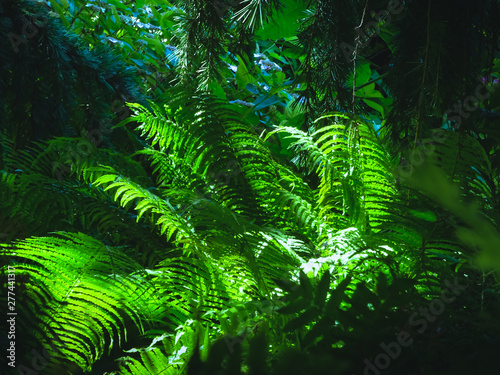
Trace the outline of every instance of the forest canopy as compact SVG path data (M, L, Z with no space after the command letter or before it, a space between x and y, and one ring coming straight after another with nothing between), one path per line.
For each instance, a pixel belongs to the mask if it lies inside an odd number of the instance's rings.
M0 303L6 324L1 328L2 374L90 374L109 375L172 374L341 375L493 373L500 344L500 107L499 0L421 0L3 0L0 5Z

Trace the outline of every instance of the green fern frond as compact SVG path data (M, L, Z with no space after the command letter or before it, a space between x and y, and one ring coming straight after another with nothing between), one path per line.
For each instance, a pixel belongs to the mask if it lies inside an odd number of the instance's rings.
M52 237L34 237L8 245L2 245L1 255L9 258L16 269L17 277L26 276L25 285L30 287L17 295L19 303L19 313L27 323L35 321L42 343L51 345L50 356L57 362L73 362L83 370L89 370L93 363L115 346L120 347L127 339L127 331L132 332L131 327L135 328L137 334L143 333L145 327L158 320L161 309L151 284L147 280L141 266L118 249L104 244L84 234L61 232Z
M286 127L280 127L274 132L285 132L293 141L289 147L296 152L305 154L305 165L310 174L314 171L320 178L317 202L318 216L338 229L348 225L345 217L349 217L349 222L357 225L366 226L369 222L374 229L384 222L383 218L387 216L388 207L393 204L397 194L388 156L378 139L372 126L359 118L350 118L343 114L336 113L319 118L316 122L322 121L329 122L314 132L309 134L296 128Z
M111 168L103 168L102 170L107 173L93 181L93 184L98 187L103 186L105 191L111 190L115 190L114 199L124 208L134 207L137 214L137 222L146 213L155 218L153 223L159 227L161 235L165 234L168 240L179 231L180 239L191 231L189 223L179 215L174 207L168 201L162 199L147 189L134 182L129 179L118 174Z
M114 375L176 375L181 373L181 365L177 363L170 363L169 358L160 348L154 348L135 349L141 356L137 359L130 356L119 358L120 370L111 374Z
M180 178L181 173L183 183L187 184L189 180L196 181L194 185L184 185L188 189L198 190L198 192L239 213L250 216L263 223L281 217L297 230L309 232L308 226L300 225L308 221L301 217L298 221L290 220L283 207L276 208L273 204L291 189L298 193L297 201L309 200L309 206L304 206L309 210L313 200L313 195L307 185L291 172L274 161L268 149L252 128L241 121L236 113L224 103L208 96L187 98L183 96L172 98L172 103L168 108L156 109L151 113L142 107L136 105L136 121L140 123L140 127L151 140L163 139L160 152L146 151L152 159L160 183ZM180 100L187 104L180 109ZM178 177L173 177L174 166ZM206 187L201 187L203 180ZM175 111L175 116L170 115Z
M189 318L197 317L199 318L207 312L212 310L219 311L228 307L230 297L226 289L222 280L220 272L216 269L216 264L208 258L204 260L188 257L166 259L161 262L156 269L152 281L157 286L158 290L164 291L160 297L165 305L171 306L168 313L171 317L171 321L176 324L173 328L184 323Z

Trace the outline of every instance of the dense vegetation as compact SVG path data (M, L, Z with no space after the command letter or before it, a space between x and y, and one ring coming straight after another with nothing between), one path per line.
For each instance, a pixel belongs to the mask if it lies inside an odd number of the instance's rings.
M0 301L7 324L2 330L2 374L371 374L457 374L494 373L500 344L500 131L499 1L493 0L309 0L133 0L5 0L0 3L0 271L2 290Z

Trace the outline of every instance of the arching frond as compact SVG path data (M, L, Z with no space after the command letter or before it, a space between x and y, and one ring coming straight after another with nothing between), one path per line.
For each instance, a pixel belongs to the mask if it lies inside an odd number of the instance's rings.
M53 360L52 367L60 363L73 363L84 369L89 369L93 363L116 345L121 346L129 334L139 334L148 326L160 319L161 306L155 294L154 289L140 265L121 251L80 233L67 233L61 232L52 237L34 237L8 245L2 245L1 255L10 260L9 265L15 267L17 278L25 277L24 290L18 286L17 300L19 321L24 323L24 329L35 329L42 345L51 346L50 355Z
M392 174L388 155L379 141L372 125L358 118L350 118L342 114L336 113L317 119L327 123L314 132L309 134L301 130L289 127L278 128L275 132L285 132L295 141L289 146L296 151L305 154L305 165L310 173L315 172L320 179L317 201L318 217L339 229L346 226L348 222L364 227L368 225L374 231L380 226L389 214L389 206L394 205L397 198L397 192Z

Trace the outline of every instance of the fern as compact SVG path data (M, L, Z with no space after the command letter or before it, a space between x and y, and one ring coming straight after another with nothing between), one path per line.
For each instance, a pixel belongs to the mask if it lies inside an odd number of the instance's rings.
M136 334L143 332L145 327L155 323L159 318L161 307L152 287L147 280L142 267L119 250L80 233L68 233L60 232L52 237L34 237L8 245L2 246L2 256L11 258L10 263L15 266L17 277L26 276L27 280L24 285L29 288L18 294L19 314L27 322L36 323L35 328L44 345L52 344L49 354L54 359L50 366L56 366L58 362L69 363L73 362L81 368L89 370L96 360L112 350L115 344L121 346L128 336L127 331L133 332L130 327L135 327Z
M305 153L305 166L310 174L313 170L320 178L320 182L317 199L318 216L331 225L339 229L351 223L365 228L369 221L371 229L376 229L380 224L379 220L387 215L386 209L388 204L392 204L397 194L391 172L389 158L378 140L373 128L367 123L358 118L353 119L338 113L319 118L316 122L333 120L333 124L323 126L309 135L298 129L287 127L278 128L275 132L284 132L295 141L289 146L298 153Z

